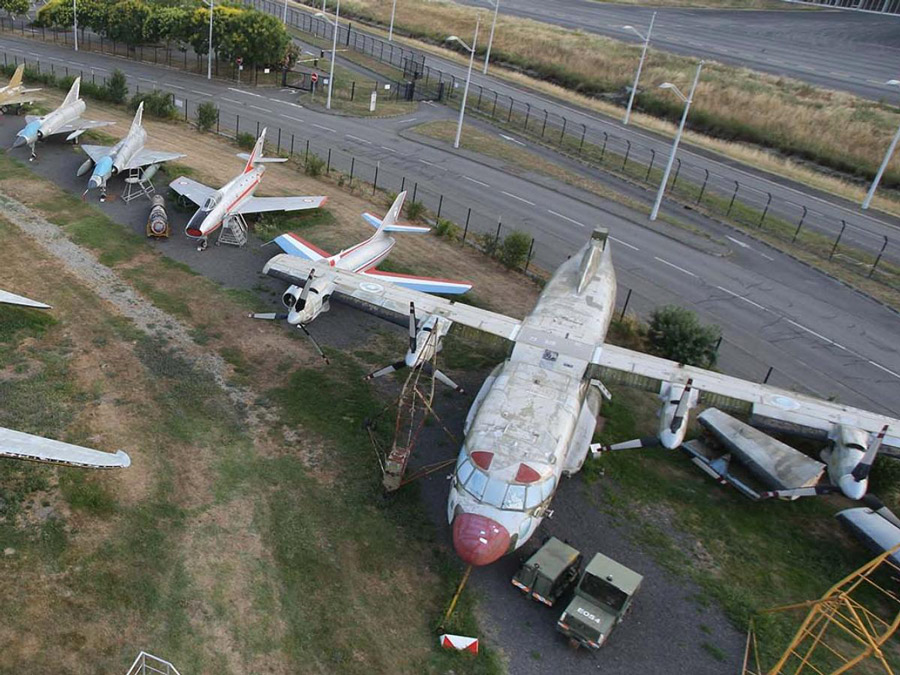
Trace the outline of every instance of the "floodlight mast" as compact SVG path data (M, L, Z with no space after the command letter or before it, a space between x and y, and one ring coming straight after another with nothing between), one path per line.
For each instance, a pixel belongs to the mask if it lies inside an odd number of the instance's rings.
M334 77L334 67L336 59L336 51L337 37L339 26L340 0L337 0L334 20L327 17L324 13L319 12L314 16L323 18L333 26L333 42L330 63L330 70L326 106L327 111L331 109L332 90Z
M468 45L457 36L453 35L446 38L445 42L456 42L469 52L470 56L463 96L460 109L456 134L453 147L458 149L459 147L468 92L470 84L473 63L477 45L477 40L480 23L480 16L477 16L472 46Z
M648 48L656 14L656 12L653 12L646 36L642 35L637 29L630 25L622 26L623 30L629 31L633 33L643 40L643 46L641 56L633 85L630 94L624 119L623 124L628 125L632 108L640 77Z
M870 188L860 207L864 210L868 208L872 200L883 175L900 139L900 124L892 140ZM885 82L886 85L900 87L900 80L893 79Z
M493 5L494 9L493 18L483 68L483 74L487 75L489 62L492 45L499 8L500 0L488 0L489 4Z
M78 46L77 23L77 0L73 0L73 26L74 46L74 50L78 52Z
M393 0L392 7L390 23L389 32L389 42L392 41L393 32L395 15L397 0Z
M207 79L211 81L212 69L212 60L213 38L213 10L214 0L209 0L209 22L208 45L208 60Z

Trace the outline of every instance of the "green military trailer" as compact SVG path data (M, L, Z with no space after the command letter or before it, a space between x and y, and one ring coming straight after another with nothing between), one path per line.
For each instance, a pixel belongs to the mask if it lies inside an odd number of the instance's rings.
M529 599L534 599L552 607L556 600L571 587L577 578L583 559L582 554L574 548L554 537L550 537L521 567L512 580L513 585L522 590Z
M597 553L587 566L575 590L573 598L557 622L557 629L569 638L574 647L583 645L596 650L604 643L615 626L624 618L643 580L642 576L606 556Z

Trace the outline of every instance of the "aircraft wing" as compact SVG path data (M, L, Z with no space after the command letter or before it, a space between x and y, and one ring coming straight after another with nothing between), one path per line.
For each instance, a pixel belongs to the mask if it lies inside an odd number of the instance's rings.
M324 196L309 196L307 197L250 197L238 207L237 212L243 214L273 211L293 211L319 208L325 204L328 198Z
M106 146L82 144L81 147L95 164L102 158L108 155L111 148Z
M370 276L375 280L387 281L402 287L427 293L453 295L462 294L471 289L472 283L462 282L444 279L395 273L382 272L373 267L361 273L366 276Z
M43 309L50 309L49 305L29 299L29 298L5 291L0 288L0 303L10 304Z
M889 428L883 444L900 448L900 420L864 410L767 385L755 383L700 368L679 364L675 362L605 343L595 353L592 360L601 370L600 377L604 380L658 390L661 381L683 384L690 378L694 388L700 391L701 402L768 418L794 425L831 432L836 423L861 429L875 435L887 424Z
M142 149L132 157L125 169L134 169L154 164L158 164L163 162L175 160L186 156L185 154Z
M81 118L77 118L69 122L53 131L53 134L68 133L113 125L115 122L106 121L86 120Z
M38 88L33 90L27 90L6 98L0 99L0 105L4 106L25 104L34 102L37 98L28 94L31 92L41 91Z
M330 254L306 240L293 233L287 233L278 236L273 240L285 253L313 261L319 260L330 257Z
M335 293L353 304L383 309L402 316L408 316L410 302L414 302L418 312L436 315L467 326L511 340L515 339L521 327L521 321L504 315L399 286L376 277L330 267L321 262L310 261L286 254L279 254L270 259L263 269L264 273L292 284L304 285L311 271L315 271L314 278L325 277L332 281Z
M40 120L41 118L40 116L32 115L27 115L25 116L26 124L36 120Z
M128 454L120 450L113 454L44 438L0 427L0 457L4 457L93 468L126 468L132 463Z
M168 186L179 195L188 199L199 206L204 204L209 196L217 191L189 178L182 176L172 181Z

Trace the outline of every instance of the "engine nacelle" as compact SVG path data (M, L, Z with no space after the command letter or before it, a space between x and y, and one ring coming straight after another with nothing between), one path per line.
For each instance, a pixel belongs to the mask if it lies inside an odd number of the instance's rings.
M160 168L160 164L153 164L143 170L142 179L146 181L152 179Z
M92 169L94 163L92 159L88 158L82 163L76 173L76 176L80 177L85 174Z
M696 406L698 399L698 391L692 388L690 382L684 384L663 382L659 396L662 403L659 415L659 426L658 437L661 444L668 449L676 449L683 443L689 420L688 412Z
M285 307L289 309L292 309L300 296L302 289L296 285L291 285L285 292L282 297L282 301Z

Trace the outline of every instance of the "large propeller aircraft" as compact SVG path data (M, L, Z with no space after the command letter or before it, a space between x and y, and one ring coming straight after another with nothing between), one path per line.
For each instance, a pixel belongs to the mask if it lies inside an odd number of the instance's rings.
M162 163L184 157L184 153L176 153L148 150L144 148L147 135L142 125L143 102L140 102L128 134L112 147L92 145L82 145L82 149L87 153L88 159L78 168L77 175L81 176L94 167L83 196L90 190L100 188L100 202L106 201L107 182L110 178L124 172L139 172L138 176L142 182L150 180L157 171Z
M189 238L199 240L201 248L205 248L210 234L232 218L242 222L243 216L249 214L274 211L294 211L320 208L328 201L326 196L272 197L261 198L253 196L265 172L265 164L285 162L284 158L263 158L266 131L264 127L251 154L239 153L238 157L247 161L242 172L219 189L215 190L189 178L182 176L172 181L169 187L178 194L188 199L200 207L186 224L185 233Z
M522 320L422 293L351 270L283 254L273 257L264 268L267 273L297 285L328 286L330 296L373 311L405 316L412 301L421 312L503 337L511 342L510 356L487 377L464 422L465 439L455 468L447 506L457 555L468 564L486 565L524 545L545 517L561 476L578 472L589 453L602 398L610 396L603 381L651 388L661 393L661 425L657 440L666 447L676 448L683 442L691 409L702 403L734 410L779 424L826 433L835 441L835 453L846 447L847 470L861 476L877 450L870 443L880 435L882 444L900 448L900 421L886 416L651 356L605 343L606 333L615 308L616 280L607 230L598 228L580 252L560 266L545 287L533 311Z
M54 463L87 468L127 468L131 463L130 457L122 449L113 454L66 443L0 427L0 457L4 457L48 463ZM38 309L50 309L49 305L0 289L0 304L7 304Z
M4 113L10 108L34 102L35 98L33 94L42 90L39 88L29 89L24 86L22 81L25 65L23 61L17 68L10 79L9 83L0 89L0 112Z
M85 102L79 98L80 82L81 77L77 77L74 81L62 104L58 108L44 116L26 115L26 126L18 132L12 147L16 148L27 144L32 152L29 161L36 159L35 145L39 141L56 134L67 134L65 141L76 141L87 130L111 125L113 122L87 120L80 118L86 108Z

